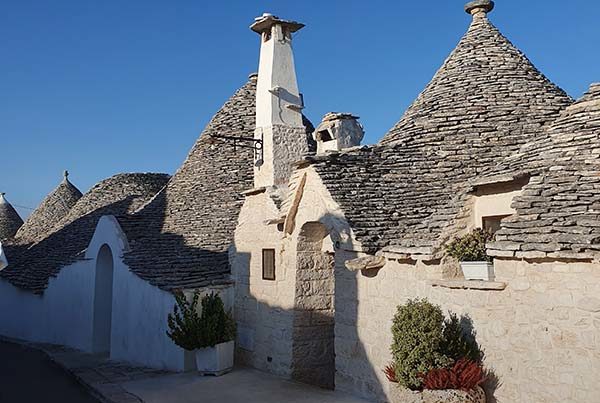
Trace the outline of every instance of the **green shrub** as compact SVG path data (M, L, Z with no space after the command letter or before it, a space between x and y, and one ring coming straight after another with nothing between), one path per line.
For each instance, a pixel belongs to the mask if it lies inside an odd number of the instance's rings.
M457 316L451 313L446 320L440 307L432 304L425 299L409 300L406 304L398 306L397 312L394 317L392 329L393 341L391 348L393 360L394 375L399 384L414 390L422 388L422 375L435 368L447 368L461 358L466 358L480 362L483 356L474 338L473 333L466 335Z
M461 237L458 237L451 241L446 247L446 253L460 261L487 261L491 262L493 259L486 254L486 243L493 239L493 234L480 228L478 228Z
M236 326L234 321L230 314L225 312L224 306L220 297L216 294L211 294L206 296L202 300L202 312L200 320L202 327L202 333L200 339L199 348L212 347L217 344L233 340L235 337Z
M420 300L409 300L406 304L399 306L393 321L392 331L393 337L392 352L396 378L401 385L413 389L418 389L421 385L419 374L425 373L434 368L444 367L451 364L451 360L441 353L441 347L444 341L443 336L444 316L440 308L430 303L426 299Z
M182 292L175 293L176 303L172 313L168 315L168 328L167 335L172 339L175 344L187 350L193 350L201 348L211 347L221 343L233 340L235 337L235 323L231 315L225 312L224 306L222 301L218 294L212 293L203 297L201 302L202 308L201 314L198 314L197 309L199 298L199 292L194 293L192 300L189 302Z
M168 326L170 330L166 333L173 341L177 345L187 350L193 350L197 348L198 344L199 336L202 332L201 328L200 317L197 312L197 307L199 298L199 294L195 293L191 302L186 299L185 295L181 292L175 292L176 304L173 309L173 313L168 315Z

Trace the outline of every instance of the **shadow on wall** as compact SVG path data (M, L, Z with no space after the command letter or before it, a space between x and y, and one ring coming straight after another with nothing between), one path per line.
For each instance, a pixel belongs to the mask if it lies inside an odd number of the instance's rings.
M493 368L489 368L485 367L485 375L486 379L483 388L485 390L487 403L496 403L495 392L501 385L500 379L496 374ZM482 354L481 359L484 360L485 356L485 350L481 348L481 346L477 340L477 334L471 317L468 314L459 316L459 323L465 337L468 340L475 343L480 349Z
M84 258L84 253L90 242L100 218L105 215L115 215L124 214L130 207L137 197L131 196L124 199L97 209L73 221L36 244L9 244L5 246L5 252L9 260L9 266L0 272L1 276L7 278L15 285L38 293L42 293L51 277L56 277L62 268Z
M218 282L224 283L228 281L230 271L229 266L229 254L227 246L223 246L220 250L210 250L192 244L195 242L199 243L203 240L193 236L198 234L191 233L190 239L186 239L182 235L170 232L165 229L165 219L170 209L177 207L170 206L167 194L167 188L163 188L143 210L128 216L118 217L119 222L129 241L130 249L123 257L124 263L145 280L156 286L162 286L166 285L170 288L185 288L191 285L200 287Z
M359 302L357 276L362 274L348 271L344 265L344 261L357 257L356 253L343 250L339 247L340 233L331 223L340 221L339 217L325 216L318 222L305 222L300 229L296 251L295 267L288 267L286 273L294 273L295 283L294 310L289 310L264 302L251 292L249 282L250 254L238 254L237 259L243 260L244 273L235 273L246 280L237 282L236 298L242 295L247 296L256 304L256 317L235 318L247 323L260 324L263 328L255 328L255 334L265 336L271 349L264 351L255 349L253 340L238 340L238 347L243 355L248 354L254 358L255 367L282 375L288 374L295 380L329 389L335 388L371 399L385 400L384 388L377 376L383 369L373 367L366 348L362 342L357 328ZM272 356L282 349L287 349L290 362L279 362ZM244 310L235 314L251 315ZM246 338L245 332L239 332L239 337ZM258 278L252 281L266 281Z

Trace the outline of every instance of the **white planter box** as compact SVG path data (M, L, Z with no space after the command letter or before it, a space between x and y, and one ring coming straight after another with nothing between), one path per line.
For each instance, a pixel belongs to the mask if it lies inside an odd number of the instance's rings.
M493 264L486 261L480 261L478 262L460 262L461 268L464 276L466 280L473 280L494 281L495 278L494 273Z
M214 375L219 376L230 371L233 367L234 359L234 341L218 344L211 348L200 349L196 350L196 365L198 372L204 375Z

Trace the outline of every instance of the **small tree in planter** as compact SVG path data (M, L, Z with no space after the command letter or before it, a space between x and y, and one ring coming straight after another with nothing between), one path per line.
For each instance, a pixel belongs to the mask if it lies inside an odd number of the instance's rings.
M471 232L461 237L454 238L446 247L447 254L457 259L460 263L463 274L466 280L477 280L494 281L492 258L486 254L486 243L493 239L493 234L478 227Z
M176 292L175 297L177 303L174 307L173 313L168 315L168 325L170 330L166 334L179 346L190 351L195 351L197 370L204 374L220 375L231 370L233 366L235 330L235 323L230 313L226 313L221 299L218 294L212 293L203 297L201 303L202 309L199 315L197 308L200 293L195 292L192 300L188 301L182 292Z
M392 388L391 402L409 403L414 402L485 402L485 395L480 386L485 379L481 362L483 355L474 339L464 332L457 315L451 314L445 319L440 307L430 303L425 299L416 299L398 307L392 326L393 342L391 349L394 361L383 370L390 381L398 383L400 387Z

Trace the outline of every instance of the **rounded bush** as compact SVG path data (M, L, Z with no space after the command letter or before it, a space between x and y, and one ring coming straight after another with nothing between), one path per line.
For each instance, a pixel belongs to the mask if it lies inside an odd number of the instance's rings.
M425 373L434 368L444 367L451 364L451 360L440 352L443 340L444 315L439 307L430 303L425 299L409 300L406 304L399 306L393 321L392 331L393 337L393 343L391 348L394 361L394 366L396 378L400 385L413 389L420 389L421 383L420 374Z
M397 312L393 319L392 331L393 341L391 348L393 359L393 365L385 371L389 379L395 379L400 385L415 390L421 389L424 375L434 369L447 368L461 359L467 359L477 363L481 362L483 355L475 339L475 334L468 316L459 318L451 312L446 319L440 307L431 303L426 299L415 299L397 307Z

